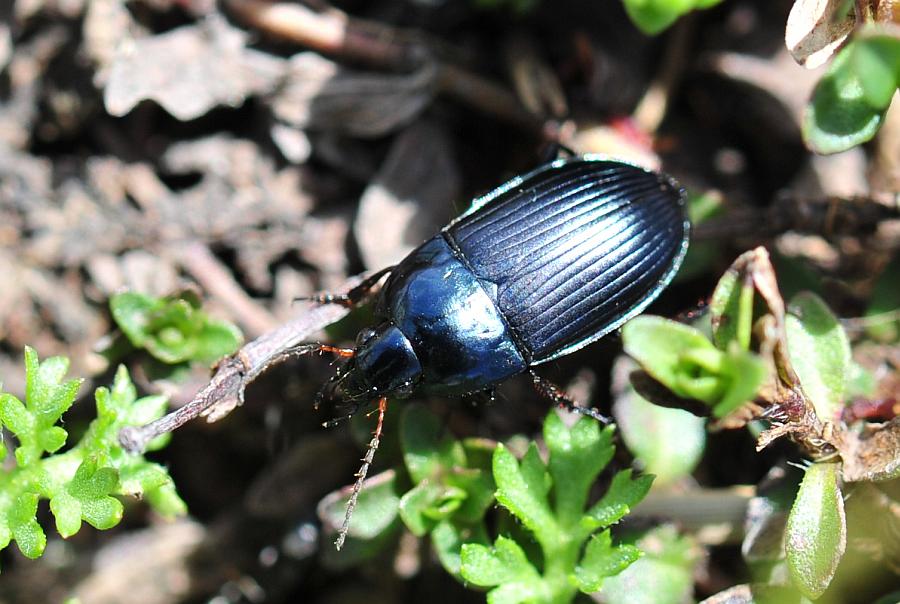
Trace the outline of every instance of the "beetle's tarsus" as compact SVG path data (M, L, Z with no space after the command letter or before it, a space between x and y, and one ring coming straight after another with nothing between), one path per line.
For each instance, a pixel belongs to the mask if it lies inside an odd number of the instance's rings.
M394 267L388 267L374 273L365 279L358 285L345 293L321 293L308 296L295 297L295 301L311 301L321 304L335 304L343 306L347 308L353 308L367 301L374 295L376 287L381 279L387 274L392 271Z
M568 405L560 405L569 411L575 413L592 418L603 424L609 424L613 422L612 418L601 414L598 410L592 407L583 407L572 403Z
M604 424L612 423L612 419L599 413L599 411L591 407L584 407L579 405L565 394L560 388L548 380L540 376L535 371L530 371L533 383L538 393L551 401L561 409L565 409L571 412L590 417Z
M335 542L335 546L338 551L342 548L349 530L350 521L356 506L358 497L375 454L379 446L382 433L383 422L387 406L387 397L381 397L378 402L378 419L373 437L362 460L362 464L359 470L356 474L357 479L353 487L347 506L344 519Z

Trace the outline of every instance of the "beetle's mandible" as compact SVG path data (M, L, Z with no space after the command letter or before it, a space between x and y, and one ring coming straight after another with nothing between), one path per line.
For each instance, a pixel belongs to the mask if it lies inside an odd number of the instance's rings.
M396 265L377 272L347 294L315 296L317 301L355 305L374 297L378 282L388 276L374 303L378 325L361 331L353 348L342 349L313 343L301 351L332 351L347 359L322 392L337 393L355 407L378 400L379 423L348 507L348 514L336 545L342 545L355 499L379 440L387 397L406 397L415 392L455 396L493 392L494 386L514 375L529 371L537 389L556 403L599 418L595 411L575 406L560 390L534 373L534 367L589 345L643 311L672 280L688 248L689 229L684 192L671 177L597 155L555 160L510 181L473 202L472 207Z

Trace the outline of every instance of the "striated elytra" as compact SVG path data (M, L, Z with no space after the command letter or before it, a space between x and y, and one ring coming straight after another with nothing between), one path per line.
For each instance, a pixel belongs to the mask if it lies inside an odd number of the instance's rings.
M684 192L673 179L660 173L603 157L588 156L555 160L510 181L472 203L472 207L396 265L377 272L348 294L316 296L315 300L355 305L371 297L382 277L389 275L376 297L375 312L378 325L361 331L353 348L342 349L314 343L301 351L332 351L348 359L319 395L339 392L354 412L364 402L379 400L379 424L360 473L337 544L342 545L356 497L379 439L387 396L405 397L415 392L455 396L493 393L494 386L514 375L529 371L538 390L556 403L604 420L596 411L575 406L560 390L534 373L531 368L579 349L603 337L645 309L671 281L687 252L689 231Z

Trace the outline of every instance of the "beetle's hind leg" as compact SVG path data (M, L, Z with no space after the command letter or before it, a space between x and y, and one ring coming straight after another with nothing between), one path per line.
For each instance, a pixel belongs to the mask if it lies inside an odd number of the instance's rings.
M376 288L379 282L384 276L392 271L394 267L389 267L380 270L366 278L359 284L345 293L322 293L295 298L295 300L302 301L312 301L322 304L337 304L348 308L352 308L367 301L375 294Z
M565 408L569 411L590 417L604 424L612 423L612 419L599 413L595 408L583 407L578 405L553 383L540 376L535 371L529 371L536 390L543 396L561 408Z

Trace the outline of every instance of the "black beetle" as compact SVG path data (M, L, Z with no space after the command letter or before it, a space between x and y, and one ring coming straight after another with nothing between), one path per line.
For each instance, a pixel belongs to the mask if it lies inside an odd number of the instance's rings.
M380 438L387 396L405 397L415 392L457 396L492 392L495 385L514 375L529 371L538 390L558 404L603 419L596 411L575 406L560 390L533 372L532 368L589 345L623 324L647 307L671 281L687 251L689 231L684 192L672 178L637 166L597 156L557 159L510 181L472 203L472 207L395 266L377 272L346 294L314 296L318 302L357 305L373 295L379 280L389 275L376 300L375 313L381 324L361 331L353 349L316 344L302 347L299 352L328 351L349 359L328 384L356 409L364 402L379 400L379 421L348 505L347 517L335 545L342 546L357 495Z

